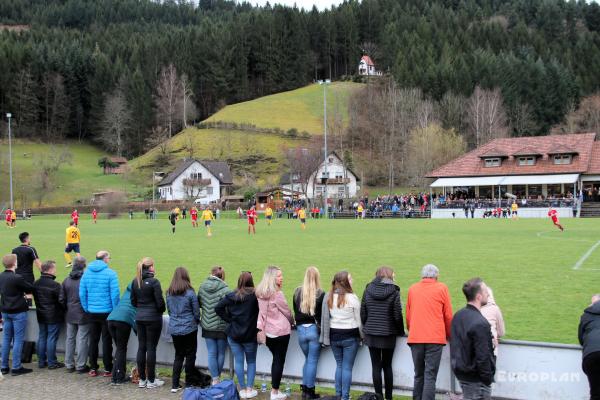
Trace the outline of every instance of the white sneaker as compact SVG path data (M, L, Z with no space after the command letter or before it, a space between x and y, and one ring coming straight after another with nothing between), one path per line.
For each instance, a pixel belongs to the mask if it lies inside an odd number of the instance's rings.
M172 388L171 391L171 393L176 393L182 389L182 387L180 386L176 388Z
M246 389L242 389L239 391L239 395L240 399L246 399L247 397L247 393Z
M140 378L138 386L140 388L146 388L148 381L146 380L141 380Z
M160 387L164 385L164 381L163 381L159 379L156 379L152 382L148 381L146 387L147 389L151 389Z
M246 399L250 399L256 397L257 397L258 393L257 390L253 389L247 389L246 392Z
M280 391L281 392L275 393L277 394L271 393L270 398L270 400L282 400L287 398L287 395L284 393Z

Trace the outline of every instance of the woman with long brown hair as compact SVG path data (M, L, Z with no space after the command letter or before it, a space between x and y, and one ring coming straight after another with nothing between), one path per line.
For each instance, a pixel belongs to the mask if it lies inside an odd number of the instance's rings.
M293 305L297 330L297 334L300 347L305 357L305 362L303 368L302 381L302 398L315 399L321 397L315 393L315 382L318 362L321 348L319 341L319 333L324 292L321 288L319 271L316 267L312 266L306 269L303 285L296 289L293 298Z
M229 345L234 356L234 368L238 381L238 386L240 398L247 399L256 397L259 393L253 388L256 370L257 337L257 320L259 312L259 305L254 290L254 284L251 272L245 271L240 274L236 290L227 294L218 304L215 308L215 313L227 323L225 332L227 336ZM247 365L247 376L244 375L244 359Z
M162 328L162 315L166 309L160 282L154 277L155 271L154 259L145 256L137 265L136 276L132 283L131 303L136 309L136 324L138 332L138 341L137 366L140 376L139 387L152 389L164 385L164 381L156 378L156 350Z
M175 269L171 283L167 291L167 308L170 316L169 323L169 331L172 336L175 349L175 359L173 365L172 387L171 392L175 393L181 389L180 378L183 364L185 359L185 363L186 385L193 385L197 376L197 371L195 367L197 344L198 325L200 317L199 304L193 288L191 284L189 274L186 268L179 267Z
M344 400L348 400L350 395L350 388L352 380L352 371L357 352L362 338L362 326L360 316L360 301L353 291L352 286L352 276L346 271L340 271L333 278L331 289L325 296L323 300L322 321L322 326L320 340L324 345L331 345L332 350L336 363L335 384L336 396Z

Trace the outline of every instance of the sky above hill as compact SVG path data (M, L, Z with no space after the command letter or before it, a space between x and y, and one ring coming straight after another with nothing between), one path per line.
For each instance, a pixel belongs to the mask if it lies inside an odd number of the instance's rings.
M332 5L336 5L341 4L343 0L245 0L252 4L261 6L265 5L269 1L270 5L276 3L291 6L295 4L300 8L308 10L312 9L313 5L316 5L319 10L329 9Z

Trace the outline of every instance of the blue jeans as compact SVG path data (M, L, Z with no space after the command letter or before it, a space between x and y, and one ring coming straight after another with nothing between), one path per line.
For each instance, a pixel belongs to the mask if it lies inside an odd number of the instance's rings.
M256 362L257 348L258 346L256 342L239 343L228 337L228 342L234 357L234 368L240 388L244 388L253 387L256 371ZM247 381L245 380L244 373L244 358L245 356L247 367Z
M352 371L354 363L359 346L359 338L351 338L340 341L331 341L331 347L336 363L335 382L336 396L341 397L342 400L348 400L350 395L350 390L352 379Z
M314 324L307 327L300 325L297 326L297 334L300 347L306 358L303 368L303 385L309 388L314 388L321 347L319 341L319 331L316 325Z
M227 344L227 340L223 339L219 339L205 338L206 345L208 353L208 368L210 372L212 378L218 378L222 372L225 359L225 355Z
M26 312L12 314L2 313L3 323L3 334L2 355L1 368L5 369L9 368L9 356L12 342L13 357L12 364L12 369L15 370L22 368L21 358L24 339L27 323L27 312Z
M57 363L56 352L56 346L60 331L60 324L48 324L38 323L39 327L39 337L37 345L38 349L37 353L38 355L38 365L42 367L47 365L52 366Z

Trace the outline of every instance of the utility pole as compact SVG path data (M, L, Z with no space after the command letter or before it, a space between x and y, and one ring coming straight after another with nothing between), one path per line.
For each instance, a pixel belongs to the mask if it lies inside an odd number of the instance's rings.
M13 184L12 161L12 155L11 120L12 116L11 112L6 114L8 121L8 131L9 153L9 173L10 179L9 177L10 183L10 208L14 211L13 188Z
M327 164L328 162L327 135L327 100L326 89L327 85L331 83L331 79L328 79L324 81L319 81L319 85L323 85L324 107L324 168L325 184L324 189L325 211L325 218L328 219L329 217L328 202L328 182L329 176Z

